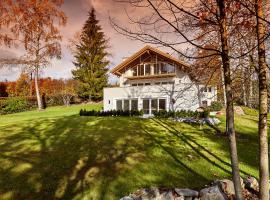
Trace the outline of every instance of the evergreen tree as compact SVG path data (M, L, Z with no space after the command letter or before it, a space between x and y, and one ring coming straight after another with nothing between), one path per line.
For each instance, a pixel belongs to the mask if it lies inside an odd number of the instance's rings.
M96 18L95 11L93 8L89 13L88 19L84 25L82 32L80 36L80 41L78 45L76 45L74 66L75 65L76 69L72 71L73 77L79 82L78 93L79 96L86 99L98 100L102 99L103 93L103 89L107 84L108 76L107 78L108 67L109 61L107 60L108 54L107 50L108 46L108 40L106 39L98 20Z

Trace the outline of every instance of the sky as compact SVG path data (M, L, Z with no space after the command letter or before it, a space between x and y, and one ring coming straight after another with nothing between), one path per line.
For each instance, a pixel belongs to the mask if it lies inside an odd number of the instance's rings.
M80 31L84 23L87 19L87 15L89 10L94 7L96 11L97 17L107 38L109 38L109 42L110 46L108 50L111 54L110 60L111 62L109 69L120 63L124 57L128 57L145 46L143 43L129 39L124 36L117 33L110 24L109 17L110 16L117 20L120 23L128 24L128 20L126 15L126 11L130 13L135 12L131 7L122 3L118 3L113 0L65 0L61 8L66 14L68 18L67 25L60 30L63 36L62 45L62 60L52 60L51 65L44 69L41 75L42 77L65 78L71 78L72 76L71 71L74 67L72 63L73 57L67 48L68 40L72 38L76 32ZM14 68L10 69L0 69L0 81L6 80L6 79L11 81L17 79L22 69ZM0 52L2 56L8 55L23 56L23 48L16 48L10 49L1 47ZM109 82L113 83L118 80L110 74Z

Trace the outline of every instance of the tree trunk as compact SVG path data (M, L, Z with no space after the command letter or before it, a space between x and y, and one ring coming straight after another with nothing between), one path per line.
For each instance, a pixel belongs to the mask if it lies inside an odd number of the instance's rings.
M248 74L247 72L248 76L248 94L247 105L248 107L252 107L253 93L253 86L252 73L254 69L254 60L252 55L249 55L249 63Z
M38 82L38 69L35 69L35 87L37 100L38 106L38 110L42 110L43 108L40 94Z
M231 86L232 86L231 72L229 58L228 35L227 30L226 19L226 15L225 4L224 0L217 0L217 4L219 9L220 15L220 33L222 49L221 55L222 59L224 78L225 89L226 95L226 104L227 102L226 111L226 132L229 138L230 148L231 163L233 180L234 184L235 194L237 200L241 200L243 199L242 194L238 162L237 149L235 133L234 122L234 116L233 99L232 90Z
M226 95L225 88L225 84L224 75L224 71L222 67L221 70L221 74L222 88L223 92L224 106L225 108L227 105Z
M260 174L260 179L259 183L260 191L260 200L269 200L269 174L268 151L268 146L267 123L267 115L268 107L267 100L268 102L267 95L267 67L265 57L265 46L264 42L265 32L265 28L263 20L264 16L263 9L262 0L255 0L255 7L257 15L257 31L258 53L258 58L259 76L258 74L259 82L259 120L258 124L259 134L259 142L260 164L259 170Z
M247 106L247 93L246 88L247 90L246 85L246 77L247 77L244 69L243 68L242 66L241 70L242 70L241 74L245 76L242 77L241 83L243 95L243 102L244 106Z

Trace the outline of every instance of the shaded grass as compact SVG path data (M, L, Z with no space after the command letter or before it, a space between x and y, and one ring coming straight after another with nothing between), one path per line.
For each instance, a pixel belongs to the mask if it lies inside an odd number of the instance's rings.
M0 199L90 199L117 199L139 188L152 186L167 187L181 187L200 188L214 179L230 177L230 162L227 137L216 137L214 130L206 126L201 129L197 126L173 122L168 120L146 119L123 117L78 117L78 110L83 107L87 109L97 109L101 107L86 105L67 108L55 107L43 112L27 112L14 115L1 116L0 145ZM237 117L238 148L241 165L242 175L250 174L257 177L257 143L256 120L246 117ZM220 127L224 129L224 118Z

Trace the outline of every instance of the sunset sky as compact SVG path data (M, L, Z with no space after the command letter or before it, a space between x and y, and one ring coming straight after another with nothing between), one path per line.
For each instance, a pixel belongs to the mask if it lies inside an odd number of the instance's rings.
M129 24L128 23L125 10L126 10L130 13L134 12L138 12L129 6L122 3L117 3L113 0L66 0L62 7L68 17L68 21L66 26L61 29L63 37L62 45L63 53L61 60L53 60L51 66L43 70L42 77L67 78L71 78L71 69L74 67L72 63L73 57L69 52L66 47L68 41L75 33L81 29L83 25L87 18L87 13L92 6L96 9L97 17L100 21L100 25L102 26L103 30L110 41L110 47L109 51L112 55L110 68L120 63L123 57L129 56L144 46L145 44L135 41L131 41L124 36L120 35L114 31L110 24L109 19L109 15L121 23ZM0 75L0 80L13 80L17 79L20 73L21 69L2 69ZM23 49L5 49L0 50L1 55L14 55L19 56L23 55ZM110 75L110 81L115 83L116 79L111 76Z

